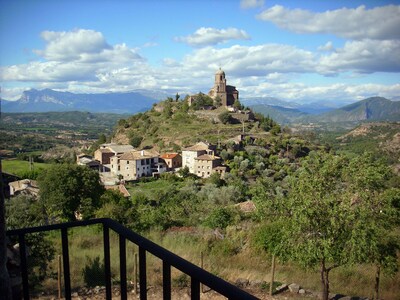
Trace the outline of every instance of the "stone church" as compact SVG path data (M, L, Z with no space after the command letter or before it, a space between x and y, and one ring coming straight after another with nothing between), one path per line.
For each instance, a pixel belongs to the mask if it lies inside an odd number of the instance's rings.
M215 79L213 88L209 91L208 95L215 101L219 96L222 106L232 106L235 101L239 99L239 93L235 86L231 86L226 84L225 72L220 68L215 74ZM195 100L197 95L193 95L188 98L189 107Z
M221 102L223 106L232 106L234 102L234 101L239 99L239 93L235 86L231 86L226 84L225 72L220 68L215 74L215 80L213 88L209 91L208 95L215 100L218 96L221 100Z

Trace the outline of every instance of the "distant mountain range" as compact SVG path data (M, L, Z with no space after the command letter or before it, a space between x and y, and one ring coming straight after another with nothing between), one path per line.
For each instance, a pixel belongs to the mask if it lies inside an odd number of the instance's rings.
M341 107L336 102L317 102L306 104L285 101L271 97L241 98L242 104L250 107L256 112L271 116L274 120L281 124L306 123L328 123L374 121L400 121L400 101L393 101L380 97L373 97ZM123 93L79 94L55 91L50 89L39 90L31 89L23 93L18 101L1 100L1 112L44 112L83 111L95 113L106 113L133 114L148 110L156 103L170 95L161 91L139 90Z
M338 108L319 107L316 105L313 111L311 105L308 110L300 106L296 107L280 106L282 105L261 104L249 105L256 112L271 116L276 121L281 124L302 123L329 123L350 122L373 121L400 121L400 102L396 101L392 101L382 97L372 97ZM265 102L268 103L269 99Z
M40 90L32 89L24 92L18 101L12 101L2 100L1 107L2 112L48 112L53 111L57 112L64 111L80 111L110 113L135 113L145 111L151 108L153 104L158 102L166 95L142 90L123 93L82 94L78 94L67 92L61 92L48 89Z

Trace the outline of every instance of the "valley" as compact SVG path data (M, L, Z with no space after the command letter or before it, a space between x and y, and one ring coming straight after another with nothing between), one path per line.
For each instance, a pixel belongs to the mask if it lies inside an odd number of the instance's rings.
M374 199L363 193L366 184L384 199L396 199L399 178L393 174L386 178L389 166L393 169L398 163L398 144L399 122L378 122L364 123L348 130L326 131L318 127L295 131L286 126L282 127L272 119L258 114L248 121L239 122L240 113L230 112L229 120L221 117L227 110L223 107L197 110L187 107L184 99L166 99L145 112L129 115L98 114L77 112L43 113L4 113L0 129L6 134L3 152L15 160L4 161L4 171L15 173L17 166L10 163L34 157L37 173L29 173L29 162L19 165L26 170L19 173L37 178L39 187L53 186L47 193L58 189L68 178L61 176L70 172L88 172L83 178L96 175L84 167L76 166L76 155L82 153L90 155L102 144L112 141L123 144L135 144L136 149L176 152L202 141L216 145L216 154L229 171L224 177L216 176L204 178L185 172L165 172L157 178L145 177L124 183L130 195L127 199L116 192L99 190L88 207L82 202L78 208L84 217L110 217L196 264L202 252L206 256L205 268L233 283L246 279L254 293L266 298L271 255L275 250L269 248L265 234L275 221L288 219L279 217L278 212L302 206L297 203L299 194L307 201L308 190L324 184L324 189L316 191L328 202L331 196L325 192L331 189L345 204L355 191L343 187L341 181L346 182L368 203ZM346 257L337 257L343 264L330 274L331 290L339 294L367 297L373 296L374 262L362 263L354 258L354 265L346 264ZM276 273L276 281L280 283L298 283L307 290L319 291L317 265L310 264L304 269L301 261L286 259L282 250ZM102 255L95 247L101 242L93 232L83 230L72 246L71 270L75 286L80 287L86 284L81 268ZM29 206L27 213L38 211L40 202L34 198L17 196L7 203L7 210L14 212L8 226L41 224L40 214L21 220L17 212ZM400 275L395 272L392 277L383 276L381 280L382 295L387 299L394 299L399 291L395 284ZM322 215L321 224L337 222L335 215L327 215L328 209L305 202L314 218ZM160 266L151 259L149 274L151 284L157 290L160 286ZM52 211L50 202L43 202L47 214L56 219L75 218L67 211L61 218L59 210ZM185 287L188 279L178 272L173 272L173 288ZM36 287L38 291L55 289L55 278L48 278ZM50 259L45 273L52 274L56 269L56 260ZM294 226L289 233L281 232L281 243L286 243L295 231ZM344 215L341 229L345 226L349 211L334 207ZM243 203L250 203L253 209L248 211L241 209ZM397 236L399 227L390 227L390 235ZM47 201L59 201L49 195L41 195ZM133 267L131 261L127 268L131 277ZM48 240L57 243L55 237L49 236ZM361 183L351 178L363 178ZM294 201L290 208L284 205ZM374 153L371 158L365 151ZM376 217L367 213L366 218ZM39 160L48 164L41 166ZM330 208L338 203L332 201ZM371 171L363 174L362 169ZM326 251L336 246L330 245ZM359 249L357 244L351 246Z

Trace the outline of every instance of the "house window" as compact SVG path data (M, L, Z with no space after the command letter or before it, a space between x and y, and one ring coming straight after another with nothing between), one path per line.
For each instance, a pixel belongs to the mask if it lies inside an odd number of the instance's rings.
M120 171L120 166L118 166L118 171Z
M129 161L127 161L127 164L129 164Z

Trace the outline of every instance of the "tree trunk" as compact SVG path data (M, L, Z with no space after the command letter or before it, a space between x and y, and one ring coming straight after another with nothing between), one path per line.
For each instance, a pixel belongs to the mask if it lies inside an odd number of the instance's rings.
M380 295L379 294L380 277L380 271L381 267L379 263L376 267L375 282L375 295L374 299L377 300L378 300Z
M329 270L326 268L325 261L323 258L321 261L321 276L322 294L322 299L324 300L328 300L329 298L329 279L328 274L329 276Z
M273 294L273 287L275 271L275 255L272 256L271 274L270 289L269 294L270 292L270 296L274 295Z
M5 199L3 185L2 167L0 158L0 299L7 299L7 300L12 298L11 293L11 289L9 275L7 269L7 254L6 235L5 212Z

